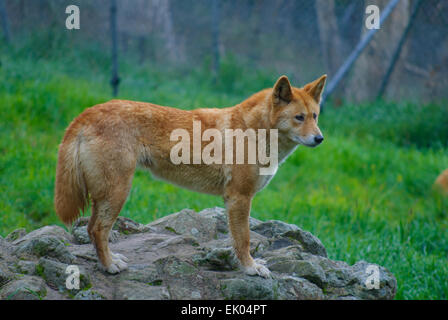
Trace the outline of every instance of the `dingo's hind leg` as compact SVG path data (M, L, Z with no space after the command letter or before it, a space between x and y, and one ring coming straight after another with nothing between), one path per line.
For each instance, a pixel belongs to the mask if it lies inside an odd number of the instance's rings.
M112 187L114 188L104 199L92 201L92 214L88 226L88 233L95 247L100 262L103 269L109 273L114 274L127 269L127 263L128 259L124 256L120 254L116 254L110 251L108 243L110 232L124 204L130 189L130 181L125 184Z

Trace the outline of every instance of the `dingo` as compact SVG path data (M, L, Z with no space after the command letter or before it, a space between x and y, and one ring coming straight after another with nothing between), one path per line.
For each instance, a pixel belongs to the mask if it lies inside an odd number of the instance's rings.
M317 125L320 108L319 104L326 79L325 75L301 88L292 87L286 76L279 77L273 88L260 91L236 106L219 109L199 109L188 111L141 102L114 100L87 109L69 125L59 149L55 189L55 210L65 224L71 224L87 206L90 198L92 205L92 213L88 226L88 232L103 268L108 272L114 274L126 269L128 259L122 255L112 253L108 245L109 233L129 193L134 172L137 166L148 168L154 176L195 191L223 196L227 210L229 225L235 253L247 274L269 277L270 273L261 260L254 260L250 254L250 239L249 218L252 199L256 193L266 186L275 174L259 175L259 168L268 165L257 160L256 164L231 162L206 164L202 163L196 164L173 163L170 158L171 150L178 143L170 139L172 131L183 128L192 136L194 121L200 121L202 133L208 129L217 129L222 132L226 129L256 130L265 129L268 136L271 129L275 129L278 134L278 163L282 163L299 145L314 147L320 144L324 139ZM237 148L233 149L233 159L237 158ZM243 152L248 160L247 147ZM202 149L208 144L202 141ZM191 150L190 155L194 156L195 150ZM226 141L220 141L224 147Z
M448 195L448 169L446 169L439 175L435 182L435 185L436 187L442 194L447 195Z

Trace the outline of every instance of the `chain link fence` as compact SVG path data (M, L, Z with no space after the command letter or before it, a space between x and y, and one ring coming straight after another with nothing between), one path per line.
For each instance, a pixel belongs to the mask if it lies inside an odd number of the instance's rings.
M286 74L298 85L311 81L326 72L330 80L366 33L365 21L367 5L376 5L382 10L391 0L246 0L242 1L206 0L117 0L118 55L134 54L140 63L148 62L169 67L195 68L206 64L219 77L219 65L226 58L257 71L263 70L277 75ZM400 0L392 13L357 59L332 96L333 102L351 101L356 102L371 101L376 98L400 42L403 42L395 66L385 89L384 96L387 100L421 102L442 101L448 97L448 0L422 0L414 17L412 14L418 0ZM110 51L111 42L110 29L110 0L1 0L3 41L18 42L29 33L44 32L50 35L34 45L38 51L56 47L62 42L90 42L98 44L104 51ZM74 32L65 30L65 7L72 4L79 6L81 14L81 29ZM64 30L63 36L51 36L51 30ZM408 28L407 37L402 38Z

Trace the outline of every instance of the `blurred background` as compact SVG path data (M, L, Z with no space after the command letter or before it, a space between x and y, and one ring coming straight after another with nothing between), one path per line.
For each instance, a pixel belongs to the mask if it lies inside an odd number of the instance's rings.
M300 148L284 163L268 187L254 198L251 215L262 220L277 219L296 224L318 236L326 247L330 258L352 263L362 260L380 264L392 271L398 280L397 299L448 299L448 197L434 188L434 181L448 165L448 0L94 0L0 0L0 236L5 237L16 228L34 229L49 224L60 224L53 209L53 195L58 146L69 123L85 109L114 98L144 101L186 109L233 106L260 90L272 86L280 75L287 74L294 86L300 87L326 73L328 77L325 110L318 119L325 137L325 143L314 149ZM224 205L222 199L192 192L153 179L149 173L137 170L132 189L121 215L145 223L185 208L197 210ZM392 9L379 30L366 30L366 6L378 5L383 14ZM80 11L80 29L66 29L66 8L76 4Z
M383 10L391 0L364 1L360 0L256 0L234 1L212 0L117 0L116 5L116 37L119 55L134 54L140 63L147 61L167 67L186 67L191 70L208 63L211 71L219 75L221 60L230 57L242 64L249 65L252 71L265 70L286 73L301 84L324 72L332 77L367 32L365 25L366 6L374 3ZM386 99L416 101L430 101L446 99L448 95L448 2L443 0L400 0L377 35L368 45L334 93L335 98L358 102L372 100L377 97L388 68L406 29L410 26L384 93ZM106 0L79 0L75 1L57 0L2 0L3 33L12 43L31 33L40 33L42 38L33 45L36 54L48 54L49 46L62 46L68 50L88 41L93 42L108 52L112 36L110 14L114 1ZM78 32L65 30L65 8L70 4L79 5L81 15L81 28ZM412 16L415 5L419 6L417 13Z

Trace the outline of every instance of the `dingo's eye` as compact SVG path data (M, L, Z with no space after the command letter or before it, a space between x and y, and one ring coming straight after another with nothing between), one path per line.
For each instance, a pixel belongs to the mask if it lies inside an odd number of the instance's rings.
M296 119L299 121L304 121L304 115L296 115L295 118Z
M316 119L317 118L317 114L315 113L313 113L313 119Z

